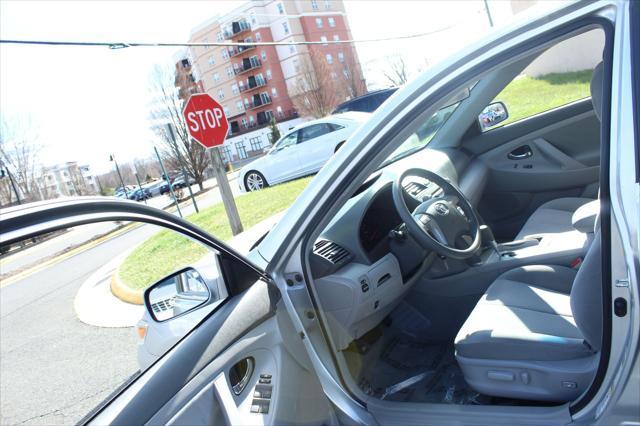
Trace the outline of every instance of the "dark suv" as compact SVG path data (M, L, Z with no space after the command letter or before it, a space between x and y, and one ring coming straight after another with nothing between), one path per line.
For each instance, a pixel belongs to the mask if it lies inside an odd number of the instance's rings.
M398 89L396 88L390 88L375 91L355 98L338 105L332 113L333 114L343 113L349 111L373 112L389 97Z

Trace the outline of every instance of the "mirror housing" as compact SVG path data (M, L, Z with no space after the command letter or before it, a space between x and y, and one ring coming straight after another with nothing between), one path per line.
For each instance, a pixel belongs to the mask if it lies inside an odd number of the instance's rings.
M145 306L150 317L156 321L161 322L174 318L191 311L203 305L210 299L211 295L209 288L201 274L195 268L187 267L164 278L146 289L144 293L144 298Z
M485 107L478 117L478 121L481 131L484 131L495 126L500 123L506 120L509 116L507 109L504 103L500 101L492 103Z

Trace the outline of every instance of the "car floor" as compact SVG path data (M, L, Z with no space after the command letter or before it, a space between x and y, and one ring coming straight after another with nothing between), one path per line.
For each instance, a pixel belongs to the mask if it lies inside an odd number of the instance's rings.
M475 391L467 384L455 358L453 339L449 341L434 341L424 337L429 326L415 313L407 316L405 310L401 316L396 309L383 323L349 346L343 353L351 374L363 392L374 397L390 401L429 403L486 405L548 405L532 402L486 396Z

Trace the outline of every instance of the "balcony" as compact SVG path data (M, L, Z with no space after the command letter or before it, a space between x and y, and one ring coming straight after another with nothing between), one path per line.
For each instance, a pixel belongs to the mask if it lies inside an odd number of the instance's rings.
M243 64L241 65L237 68L234 67L234 74L236 75L240 75L250 71L258 68L261 67L261 61L256 58L250 61L243 61Z
M246 110L253 110L272 103L271 97L267 95L265 95L258 98L256 98L245 107Z
M268 120L263 123L252 122L248 123L244 126L241 125L237 126L237 130L233 131L232 127L230 127L230 132L229 136L236 136L244 134L259 129L264 128L268 126L270 120ZM276 115L274 118L278 123L300 117L299 116L296 110L287 111L280 115Z
M257 81L253 83L249 82L247 85L239 85L239 91L242 93L248 92L258 88L264 87L267 85L265 81Z
M239 46L235 48L231 49L228 50L230 58L238 56L248 51L254 50L257 47L254 45L249 45L247 46Z
M244 20L232 22L232 24L224 30L223 34L225 39L229 40L230 39L246 32L251 31L250 24Z

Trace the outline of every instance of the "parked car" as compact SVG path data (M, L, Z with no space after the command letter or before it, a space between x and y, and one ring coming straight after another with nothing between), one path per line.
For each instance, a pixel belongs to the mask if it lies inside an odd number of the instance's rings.
M137 201L142 201L144 200L152 197L151 193L148 189L144 188L136 188L132 193L129 198L129 199Z
M172 185L174 189L182 188L186 188L184 177L180 175L173 180ZM191 177L189 177L189 185L192 185L196 183L195 179Z
M393 94L399 89L395 87L393 88L383 89L367 93L367 94L351 99L337 106L331 114L338 114L352 111L367 112L372 113Z
M144 297L148 320L181 326L183 335L150 365L116 390L82 421L91 424L497 424L604 425L637 423L640 394L640 288L638 148L640 66L633 55L640 51L640 10L636 2L603 1L562 4L558 10L503 29L439 63L407 85L356 131L248 255L241 254L193 224L166 212L131 203L85 198L10 207L0 218L1 242L11 245L41 232L111 219L158 224L208 248L214 257L201 259L211 272L196 261L145 289ZM510 102L504 102L504 114L482 114L500 93L547 50L590 31L602 31L603 45L588 45L604 58L592 68L588 91L592 95L536 111L505 126ZM539 93L530 89L523 98L510 101L530 106ZM161 328L149 327L140 339Z
M136 188L135 187L130 185L127 185L123 187L122 186L117 188L114 192L114 196L120 198L129 199Z
M358 112L352 112L307 122L296 127L277 140L266 155L246 165L239 171L237 180L241 191L256 191L271 185L317 173L344 143L351 134L364 122L369 118L370 114Z

